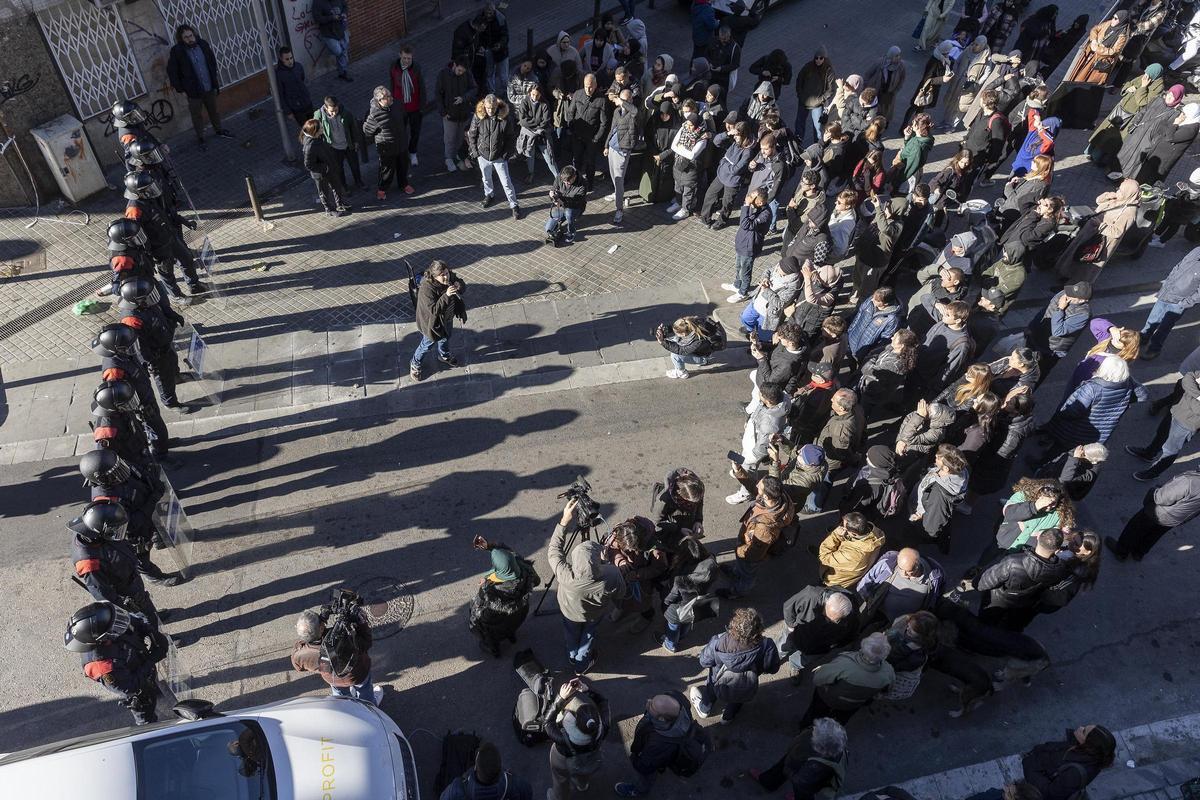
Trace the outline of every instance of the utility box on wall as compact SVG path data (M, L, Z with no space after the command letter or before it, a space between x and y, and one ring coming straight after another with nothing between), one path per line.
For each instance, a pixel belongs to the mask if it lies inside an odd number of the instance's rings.
M72 202L77 203L107 186L101 167L84 133L83 124L73 116L65 115L29 131L35 140L63 195Z

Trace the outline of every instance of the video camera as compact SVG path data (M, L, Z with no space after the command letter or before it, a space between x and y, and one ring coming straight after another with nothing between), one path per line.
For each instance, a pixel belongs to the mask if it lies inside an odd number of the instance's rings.
M325 630L320 647L320 660L329 665L330 670L336 677L344 677L352 672L360 655L358 648L357 626L365 621L361 611L363 604L362 598L352 590L340 588L332 601L322 606L319 615Z
M600 512L599 504L590 496L592 489L589 482L581 476L577 476L575 482L565 491L557 495L558 499L568 499L576 501L575 518L577 525L580 529L597 527L603 523L603 518Z

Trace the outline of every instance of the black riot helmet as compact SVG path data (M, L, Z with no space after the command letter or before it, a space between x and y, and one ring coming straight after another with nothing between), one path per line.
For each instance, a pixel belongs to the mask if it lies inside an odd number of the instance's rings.
M131 247L145 247L148 240L140 224L135 220L120 218L111 223L107 231L110 242L107 249L122 251Z
M119 294L122 300L138 308L143 308L157 305L161 300L156 282L148 279L138 277L127 279L120 283Z
M111 111L114 122L119 126L125 127L131 125L138 125L142 124L147 120L147 116L144 110L135 102L131 100L121 100L114 103Z
M132 384L125 380L108 380L100 383L94 392L93 397L94 408L102 411L95 416L102 416L106 413L116 412L127 413L137 411L140 407L140 401Z
M130 613L110 602L102 601L90 604L78 610L69 620L64 637L64 647L69 651L83 653L95 646L105 644L118 638L130 628Z
M131 476L131 470L128 464L113 450L101 448L87 453L82 457L79 466L80 472L85 481L85 485L96 486L114 486L124 482Z
M133 328L122 323L113 323L103 327L92 342L91 349L103 357L111 357L115 355L127 356L133 354L137 339L137 333Z
M70 521L67 528L89 540L102 539L117 541L125 540L129 517L125 509L117 500L97 500L88 504L80 516Z
M160 197L162 193L161 188L152 175L144 171L133 171L126 174L123 181L125 188L124 196L128 199L151 199Z
M129 160L143 166L163 163L164 157L162 149L155 140L145 137L137 137L128 147Z

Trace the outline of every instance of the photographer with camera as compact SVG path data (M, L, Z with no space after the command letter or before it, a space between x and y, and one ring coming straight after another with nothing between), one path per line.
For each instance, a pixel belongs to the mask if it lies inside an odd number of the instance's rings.
M467 319L466 307L463 299L465 284L443 261L433 260L425 271L418 290L415 312L417 329L421 335L421 340L416 348L410 361L410 377L415 381L423 380L422 361L427 352L436 345L438 360L452 369L460 364L449 351L449 341L452 336L455 318L465 323Z
M590 513L581 521L576 513L581 504L595 506L585 492L572 487L567 493L572 495L566 504L548 546L548 562L558 583L556 596L563 619L565 642L569 664L577 674L585 674L594 664L593 642L597 628L605 615L625 593L624 581L616 566L601 564L602 545L590 540L587 530L583 531L583 541L575 542L580 533L580 521L589 526L592 521Z
M371 662L368 652L373 640L369 624L361 606L361 598L344 589L336 601L322 607L320 611L304 611L297 620L295 627L299 640L294 645L291 657L293 668L301 672L318 672L330 687L332 695L352 697L378 705L383 693L382 688L373 685L370 674Z
M506 639L515 643L517 631L528 615L530 594L541 581L531 563L503 544L489 542L481 536L476 536L472 544L475 549L489 552L493 569L483 577L478 590L469 607L469 629L477 637L481 649L495 658L500 656L500 642Z
M602 762L601 746L610 729L611 719L608 701L596 691L581 677L576 676L562 685L557 698L547 714L544 731L552 743L549 758L553 786L547 791L547 800L570 800L573 791L586 792L589 787L589 778L600 769Z

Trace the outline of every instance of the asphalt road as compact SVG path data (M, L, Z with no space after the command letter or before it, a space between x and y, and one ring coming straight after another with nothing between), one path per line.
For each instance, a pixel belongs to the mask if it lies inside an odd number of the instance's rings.
M323 691L320 679L289 672L290 629L297 612L323 602L333 586L379 589L394 584L408 624L375 647L374 679L389 688L383 706L410 732L468 728L497 741L510 765L546 786L545 751L518 746L508 723L518 684L507 657L484 661L466 627L466 605L488 562L469 542L478 533L535 557L545 577L544 547L560 508L556 495L580 473L590 480L610 522L646 511L650 485L676 465L690 465L708 481L707 526L710 547L728 553L740 511L722 501L736 486L724 472L724 455L740 439L738 404L746 402L746 352L730 350L725 366L687 381L645 381L513 398L418 418L381 414L255 431L233 428L178 448L185 465L170 474L200 535L195 554L199 576L187 586L152 591L161 606L178 609L167 630L201 640L181 651L198 695L229 709ZM1171 536L1144 563L1105 563L1098 586L1057 615L1037 619L1028 631L1049 649L1055 664L1029 688L1002 693L966 719L949 719L952 698L945 677L928 673L914 699L904 704L881 703L851 722L851 789L914 777L1015 751L1076 724L1099 721L1118 729L1196 710L1200 625L1194 612L1194 530ZM64 461L0 468L0 521L8 554L0 565L0 584L10 589L4 640L11 655L0 662L0 752L125 723L128 717L80 674L74 656L60 649L62 622L85 598L69 581L64 524L85 498L72 462ZM748 767L766 766L782 751L811 690L772 678L733 726L712 729L725 754L712 760L687 794L713 796ZM603 631L596 681L622 719L637 716L647 696L698 676L697 649L719 628L711 622L695 631L687 654L667 655L648 636ZM1086 505L1103 532L1117 532L1146 489L1127 477L1133 465L1120 446L1149 438L1155 422L1134 407L1111 442L1115 454ZM747 600L778 626L782 600L816 578L815 561L801 545L764 568L758 589ZM957 522L954 556L941 561L957 576L991 535L998 497ZM1178 327L1161 360L1137 365L1136 376L1163 394L1170 367L1196 342L1197 321ZM559 624L553 615L532 619L521 629L519 647L532 647L550 667L563 667ZM1141 323L1145 298L1105 298L1098 310L1127 325ZM413 738L423 776L431 782L440 752L433 737L417 733ZM616 736L608 746L605 780L617 780L628 766ZM817 542L833 522L829 514L804 522L802 544ZM1052 402L1069 370L1062 366L1038 395ZM682 797L685 789L667 777L661 789Z

